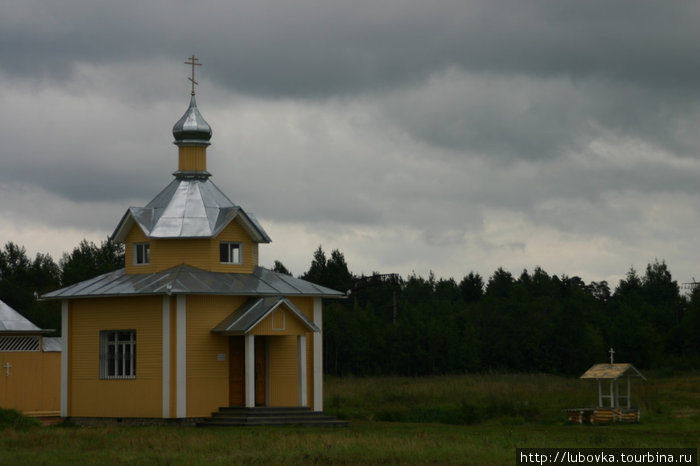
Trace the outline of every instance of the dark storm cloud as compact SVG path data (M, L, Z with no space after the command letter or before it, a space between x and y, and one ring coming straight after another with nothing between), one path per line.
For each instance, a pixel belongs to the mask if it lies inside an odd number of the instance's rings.
M563 2L558 0L458 1L431 2L399 0L356 2L327 2L322 0L250 2L98 2L83 0L56 2L29 0L0 7L0 73L36 81L74 82L81 64L110 67L117 75L133 64L163 66L163 62L182 65L186 53L197 52L207 69L199 75L229 90L270 98L314 98L394 95L377 103L388 124L398 125L417 139L449 150L503 159L548 159L584 149L604 131L639 138L673 153L696 158L697 135L679 131L680 124L697 110L700 75L700 4L691 1L665 2L646 0ZM146 82L128 87L138 77L128 76L121 83L113 78L126 94L135 87L143 101L168 98Z
M646 87L662 87L696 94L700 68L697 58L700 54L699 6L697 2L620 1L598 0L563 2L558 0L520 1L454 1L432 2L399 0L363 2L327 2L322 0L255 2L97 2L91 1L45 2L29 0L2 7L0 23L0 65L6 73L65 79L79 62L113 62L166 56L180 61L183 51L196 51L208 61L210 75L225 86L265 95L319 96L385 87L418 81L445 67L454 66L475 72L545 76L595 77L618 80Z
M33 230L35 238L56 237L56 229L109 233L128 205L144 205L169 181L178 161L170 130L185 109L189 90L185 57L195 52L205 65L197 70L199 108L215 130L207 162L216 183L237 203L284 233L273 234L276 258L301 273L318 242L363 259L356 269L462 273L471 268L485 274L502 265L518 268L542 265L550 272L581 273L600 281L654 256L682 261L687 275L698 262L675 250L692 249L699 219L694 206L699 175L700 3L643 0L363 1L286 0L266 1L24 0L0 5L0 135L2 139L0 185L4 222L0 230L10 240ZM658 246L671 242L670 257Z

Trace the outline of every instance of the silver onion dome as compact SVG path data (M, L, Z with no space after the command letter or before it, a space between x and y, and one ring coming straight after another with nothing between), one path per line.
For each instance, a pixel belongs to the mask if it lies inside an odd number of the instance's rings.
M212 136L212 131L210 126L204 119L198 109L194 94L192 94L189 107L185 113L173 127L173 135L175 138L174 144L179 145L184 144L187 145L210 145L209 141Z

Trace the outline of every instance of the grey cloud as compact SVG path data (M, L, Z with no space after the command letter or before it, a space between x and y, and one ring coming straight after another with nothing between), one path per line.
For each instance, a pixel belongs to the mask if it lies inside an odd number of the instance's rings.
M566 78L534 79L523 75L495 76L472 74L453 69L436 75L423 85L406 87L387 93L375 103L388 121L404 128L417 139L469 156L482 155L496 161L511 163L513 159L530 160L547 160L586 150L591 143L599 139L612 137L635 138L667 151L684 156L697 157L698 135L684 127L688 120L696 121L698 102L673 93L651 93L632 85L626 86L596 79L572 81Z
M168 183L178 157L169 131L188 103L185 57L195 52L205 64L198 72L200 109L215 131L208 162L216 183L239 205L278 225L294 225L291 235L325 239L322 243L368 261L351 265L354 270L432 268L439 274L474 270L487 274L502 264L555 266L569 274L564 252L585 245L578 267L585 271L624 272L630 261L650 260L649 251L666 259L683 258L682 274L694 266L679 250L692 243L699 218L685 205L697 196L699 39L698 6L695 2L534 0L421 2L416 1L330 2L318 0L255 2L109 2L26 0L0 6L0 73L2 77L0 131L3 141L0 187L5 192L42 192L44 197L17 196L4 211L33 213L31 199L45 199L32 222L110 232L127 205L143 205ZM671 237L670 257L656 249ZM657 226L658 211L669 212L663 226ZM556 241L551 252L536 241ZM533 258L533 246L548 252ZM600 243L615 250L596 251ZM290 264L296 272L309 265Z
M37 0L4 6L0 21L0 63L6 73L22 75L45 75L64 80L77 63L88 61L102 63L166 57L180 62L183 50L198 52L208 63L211 76L223 86L264 95L291 96L326 96L415 82L449 66L492 74L523 74L533 76L601 77L651 87L681 88L696 95L700 66L695 58L700 55L699 8L695 2L662 2L637 0L569 2L551 0L494 2L488 1L446 1L436 4L419 1L391 0L372 2L327 2L319 0L230 3L221 1L155 3L132 2L116 4L83 0L50 3Z

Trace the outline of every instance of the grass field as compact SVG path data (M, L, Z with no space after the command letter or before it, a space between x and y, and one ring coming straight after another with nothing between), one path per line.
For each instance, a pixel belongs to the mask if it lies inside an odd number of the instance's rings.
M415 379L399 378L352 378L328 380L326 386L326 411L350 420L350 427L329 429L285 427L231 428L149 427L113 427L81 428L66 426L38 427L6 415L0 419L0 464L390 464L515 464L515 448L532 447L698 447L700 443L700 373L680 376L651 377L648 384L635 386L638 403L642 409L642 422L638 424L599 426L565 424L561 408L591 405L595 397L595 386L578 380L544 375L486 375L452 376Z

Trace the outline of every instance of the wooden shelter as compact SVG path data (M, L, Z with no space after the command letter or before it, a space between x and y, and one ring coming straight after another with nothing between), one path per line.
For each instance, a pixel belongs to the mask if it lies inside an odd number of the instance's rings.
M614 352L611 348L611 362L607 364L595 364L579 377L583 379L596 380L598 388L598 395L597 408L567 409L569 421L583 423L638 422L640 416L638 408L632 406L631 399L631 378L638 377L646 382L646 378L630 363L613 363L613 356ZM626 380L626 387L622 392L620 388L620 379Z
M0 300L0 407L7 409L15 409L34 416L53 416L59 414L60 402L60 369L61 351L60 338L48 338L43 335L53 330L42 330L5 303Z

